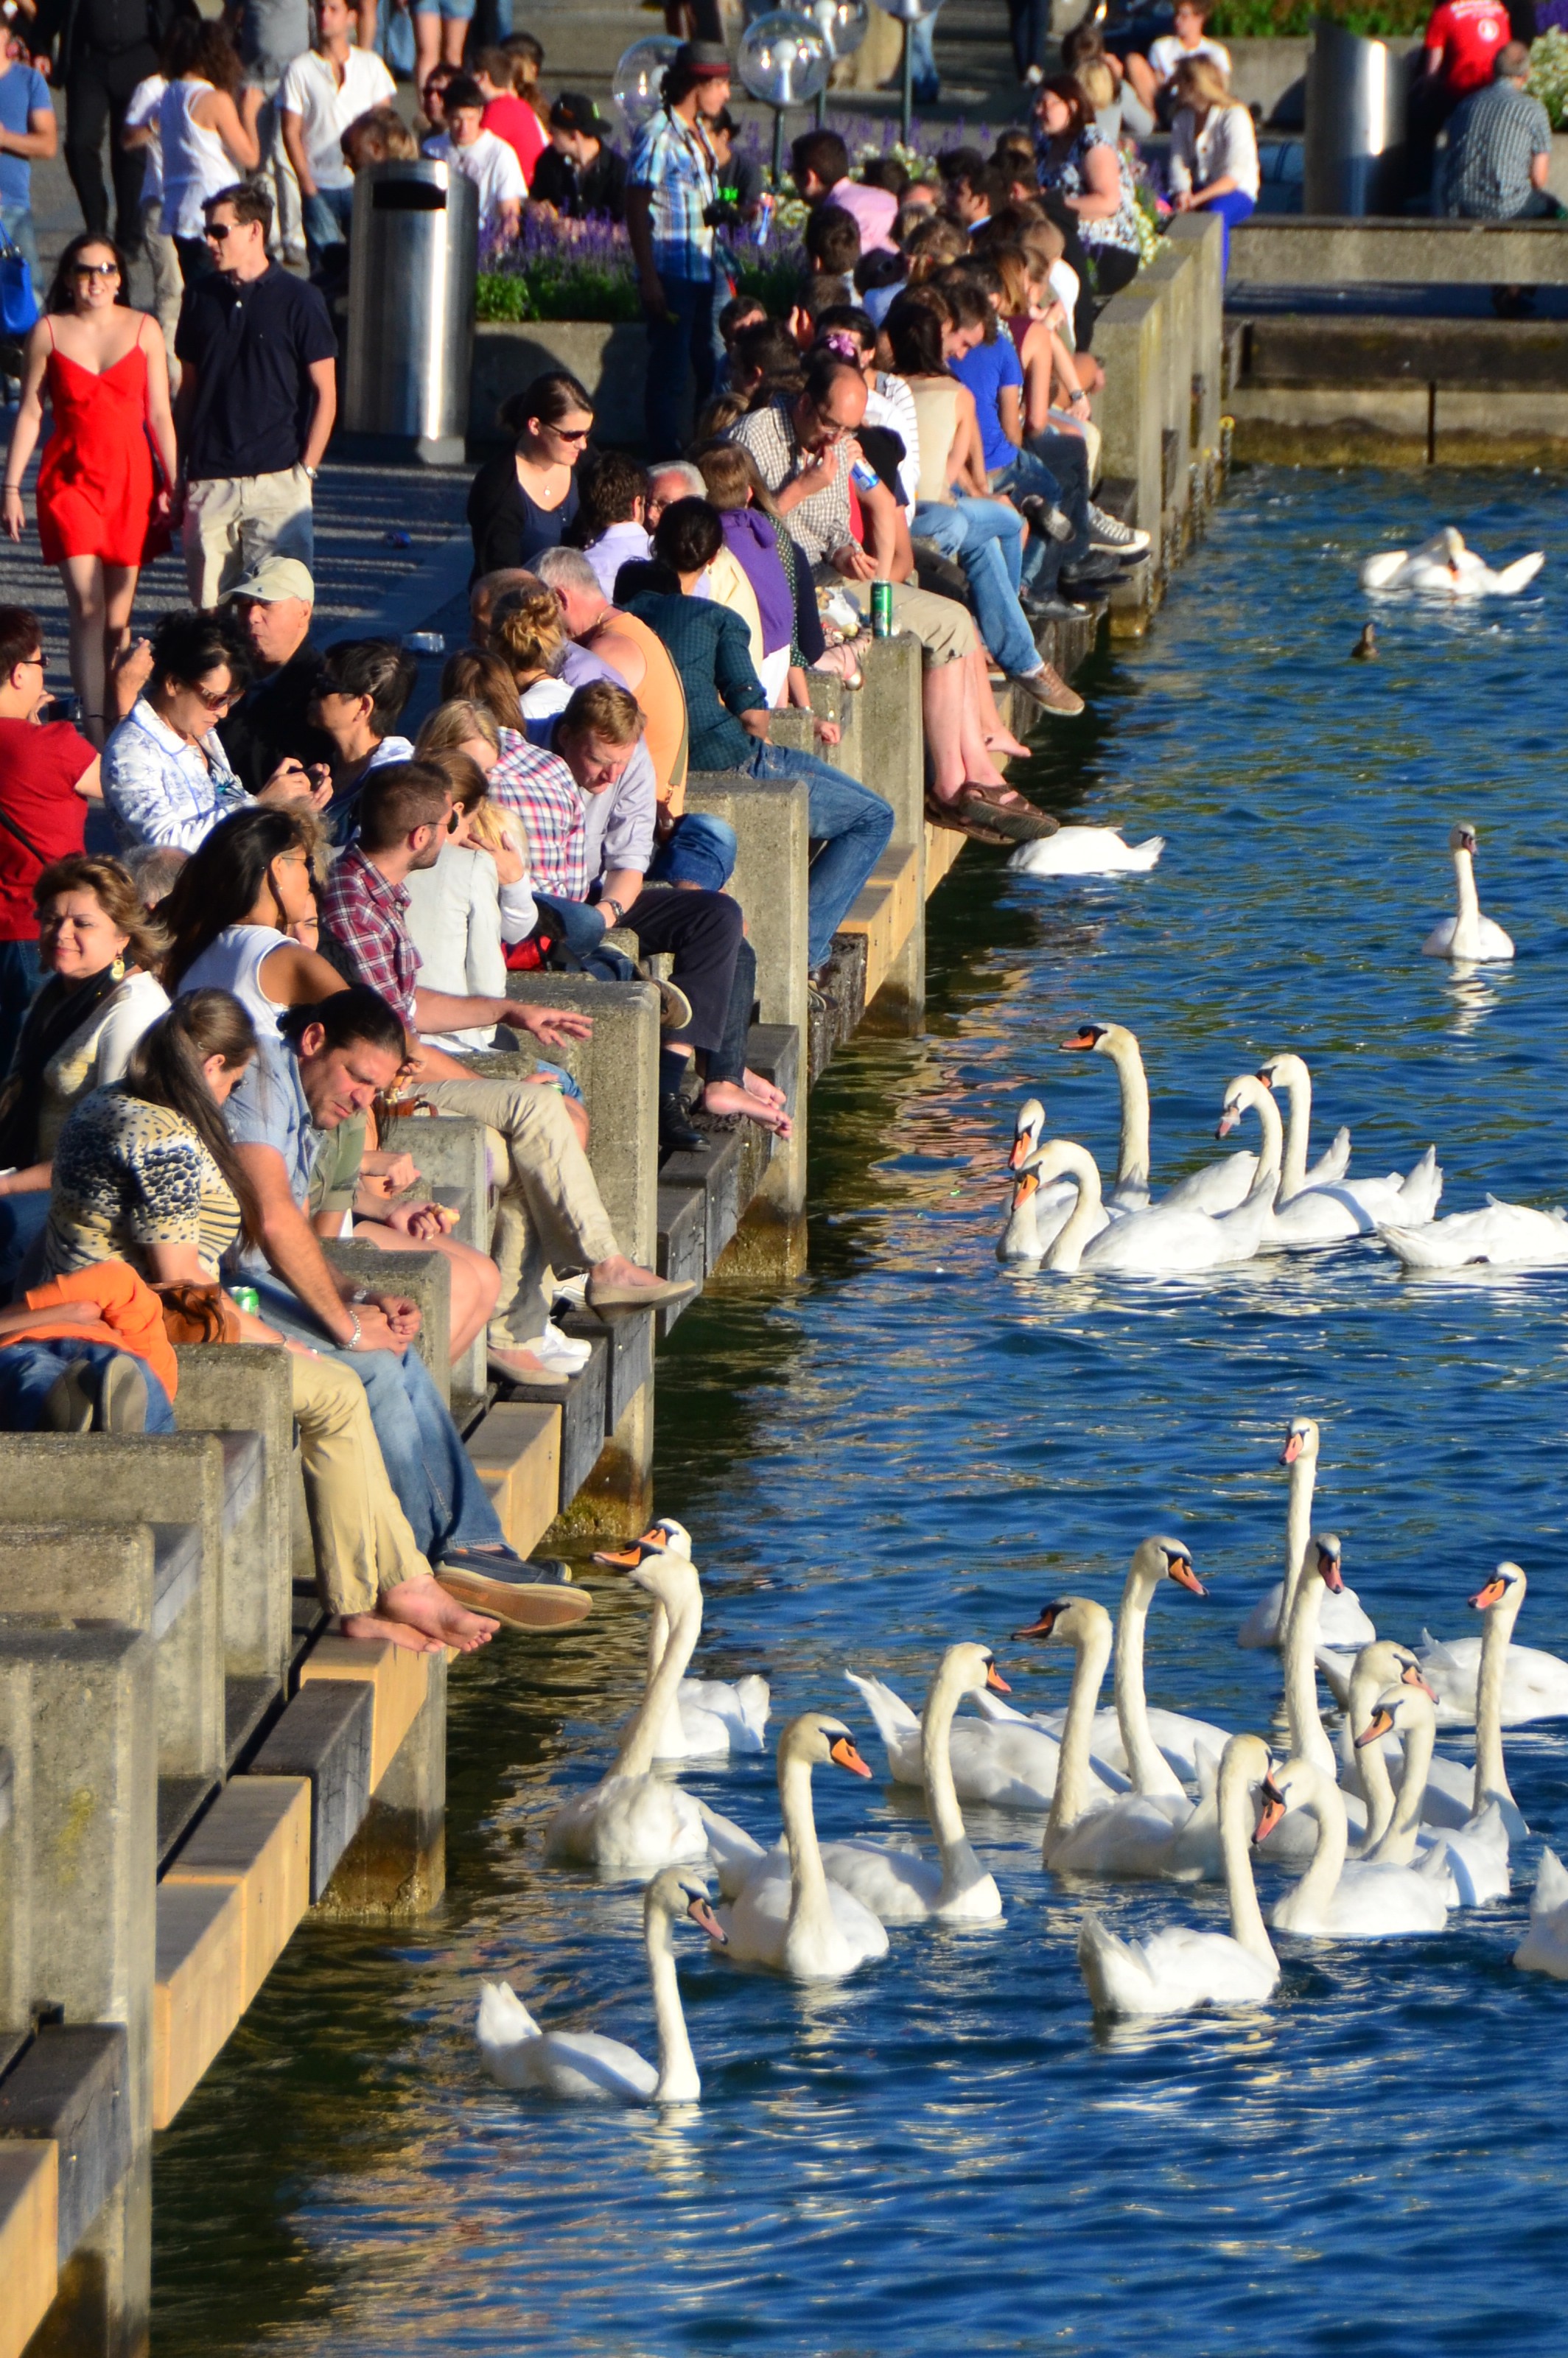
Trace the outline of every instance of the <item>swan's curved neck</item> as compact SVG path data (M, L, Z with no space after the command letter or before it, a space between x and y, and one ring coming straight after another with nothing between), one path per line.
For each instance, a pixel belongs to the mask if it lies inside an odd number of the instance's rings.
M684 1751L684 1733L680 1721L678 1688L671 1696L665 1721L660 1724L654 1741L654 1757L679 1758ZM650 1685L655 1677L669 1640L670 1626L668 1614L662 1601L654 1597L649 1624L647 1673Z
M1344 1868L1347 1844L1347 1823L1336 1783L1309 1762L1298 1779L1306 1787L1301 1801L1317 1822L1318 1833L1313 1856L1291 1905L1297 1920L1325 1918Z
M946 1872L951 1856L961 1847L968 1851L967 1833L952 1772L949 1740L952 1723L965 1687L964 1665L943 1663L933 1684L923 1716L921 1742L923 1776L929 1819L937 1840Z
M1290 1466L1283 1588L1279 1626L1282 1639L1288 1632L1303 1575L1307 1548L1310 1541L1312 1511L1315 1479L1315 1452L1303 1449Z
M662 1910L649 1907L645 1921L645 1942L657 2033L658 2076L655 2099L672 2102L697 2102L700 2095L700 2080L689 2041L679 1994L670 1918Z
M1183 1787L1153 1741L1148 1720L1143 1672L1144 1630L1154 1585L1150 1576L1134 1570L1129 1574L1117 1622L1114 1680L1116 1708L1131 1780L1136 1790L1145 1794L1184 1793Z
M1394 1815L1395 1793L1381 1744L1353 1748L1351 1756L1367 1811L1367 1825L1360 1855L1370 1855L1388 1831ZM1369 1724L1376 1697L1389 1680L1375 1665L1362 1671L1359 1656L1351 1680L1345 1733L1352 1747Z
M1280 1184L1284 1135L1280 1109L1271 1092L1259 1085L1255 1103L1261 1130L1261 1148L1258 1160L1258 1170L1247 1199L1250 1203L1264 1193L1272 1201Z
M830 1930L832 1921L826 1874L816 1831L812 1797L810 1760L791 1754L780 1764L779 1783L782 1818L790 1857L792 1891L788 1924L792 1932L803 1925Z
M1302 1577L1286 1634L1284 1666L1284 1696L1292 1752L1334 1779L1337 1769L1332 1746L1323 1725L1316 1689L1315 1647L1325 1586L1315 1573Z
M1289 1108L1289 1119L1283 1151L1278 1201L1282 1203L1302 1190L1304 1184L1312 1111L1312 1085L1306 1066L1303 1062L1297 1069L1292 1068L1286 1084Z
M1368 1844L1365 1855L1382 1862L1410 1866L1416 1855L1418 1824L1435 1742L1435 1711L1426 1711L1415 1719L1403 1738L1404 1763L1397 1806L1387 1829L1375 1847Z
M1502 1703L1509 1646L1523 1597L1522 1586L1511 1591L1487 1610L1482 1641L1476 1701L1475 1775L1472 1801L1472 1813L1478 1813L1492 1801L1517 1809L1507 1777L1502 1741Z
M1118 1186L1132 1184L1147 1187L1150 1180L1150 1102L1146 1076L1138 1042L1130 1032L1121 1031L1108 1038L1104 1050L1115 1065L1119 1084L1121 1121L1118 1172Z
M1272 1963L1275 1956L1257 1898L1250 1848L1252 1816L1250 1784L1245 1755L1222 1763L1218 1794L1221 1842L1232 1936L1239 1945L1262 1961Z
M1092 1728L1104 1676L1111 1651L1111 1632L1108 1617L1097 1615L1088 1630L1076 1641L1075 1666L1066 1715L1060 1742L1055 1786L1046 1832L1047 1846L1086 1815L1089 1800L1089 1762Z
M651 1768L665 1723L677 1698L679 1686L701 1632L702 1606L700 1593L694 1579L689 1595L677 1606L668 1639L639 1708L628 1727L610 1773L620 1776L645 1775Z
M1471 852L1462 845L1455 848L1453 856L1456 889L1457 913L1453 946L1456 953L1460 950L1462 941L1478 942L1480 914Z
M1052 1270L1069 1272L1078 1270L1084 1248L1095 1232L1097 1217L1101 1208L1101 1184L1098 1166L1087 1150L1075 1144L1062 1152L1062 1173L1076 1181L1078 1193L1076 1205L1051 1247L1044 1264Z

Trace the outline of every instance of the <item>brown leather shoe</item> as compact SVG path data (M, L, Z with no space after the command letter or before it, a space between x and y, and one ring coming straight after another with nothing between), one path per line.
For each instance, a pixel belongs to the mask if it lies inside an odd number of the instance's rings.
M1011 684L1027 695L1044 709L1058 716L1070 717L1081 714L1085 708L1084 699L1069 687L1052 665L1046 662L1038 671L1026 676L1011 675Z

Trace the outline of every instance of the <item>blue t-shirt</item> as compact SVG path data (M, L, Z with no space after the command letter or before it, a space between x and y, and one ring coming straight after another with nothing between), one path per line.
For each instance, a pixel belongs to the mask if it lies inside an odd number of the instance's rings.
M969 390L976 402L987 472L992 472L1011 465L1019 453L1001 427L998 405L1000 389L1008 386L1023 387L1023 374L1017 350L1007 329L1001 327L994 342L981 344L969 353L949 362L953 374Z
M0 127L10 133L26 134L31 130L30 114L40 110L52 111L49 86L37 69L14 62L0 80ZM0 155L0 203L10 208L30 208L30 163L27 158L8 154Z

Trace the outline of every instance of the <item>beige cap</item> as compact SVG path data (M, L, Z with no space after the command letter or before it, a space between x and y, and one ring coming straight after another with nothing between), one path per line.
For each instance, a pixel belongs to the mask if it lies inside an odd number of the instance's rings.
M280 556L270 556L263 559L254 571L236 584L227 595L266 603L277 602L296 597L313 606L315 599L315 586L310 572L300 560Z

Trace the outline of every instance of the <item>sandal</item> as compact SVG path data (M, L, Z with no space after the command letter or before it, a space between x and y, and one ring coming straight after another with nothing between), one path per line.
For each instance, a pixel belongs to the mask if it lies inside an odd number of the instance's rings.
M925 815L931 824L945 830L956 832L982 843L1011 846L1015 839L980 823L962 810L958 803L945 803L929 792L925 799Z
M993 786L966 782L957 797L957 808L984 826L993 827L1008 841L1030 841L1050 837L1058 831L1059 821L1028 802L1006 784Z

